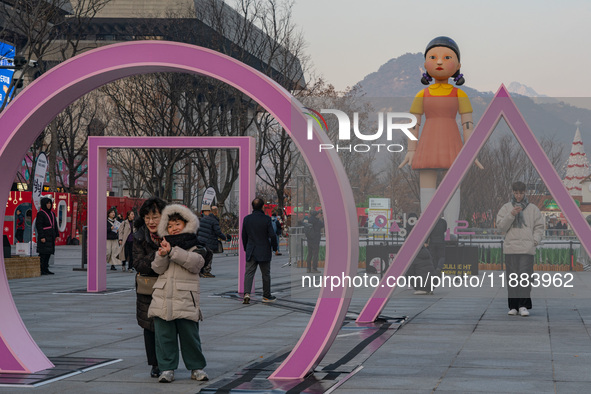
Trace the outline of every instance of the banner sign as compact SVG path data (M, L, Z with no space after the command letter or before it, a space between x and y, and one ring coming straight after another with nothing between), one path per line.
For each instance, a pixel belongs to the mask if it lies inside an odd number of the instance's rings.
M384 236L388 234L388 223L391 219L390 202L390 198L369 198L368 219L368 234L373 235L380 234Z
M45 153L41 152L37 158L36 163L34 179L33 184L33 190L32 195L34 204L37 210L41 209L40 208L40 201L46 174L48 163L47 157Z
M202 207L205 205L209 205L211 206L216 196L216 195L215 191L213 187L209 187L205 192L202 201L201 205Z
M9 88L13 77L14 71L13 69L0 69L0 107L4 101L6 97L9 97ZM14 66L15 47L9 44L0 41L0 66Z

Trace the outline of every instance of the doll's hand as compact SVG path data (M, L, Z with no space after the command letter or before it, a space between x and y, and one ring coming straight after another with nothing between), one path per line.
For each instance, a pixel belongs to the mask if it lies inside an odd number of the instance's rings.
M415 151L408 151L405 156L404 160L403 161L399 166L398 168L402 168L407 164L410 166L412 166L412 162L414 157Z
M479 169L483 170L484 168L482 164L480 163L478 159L476 159L474 163Z

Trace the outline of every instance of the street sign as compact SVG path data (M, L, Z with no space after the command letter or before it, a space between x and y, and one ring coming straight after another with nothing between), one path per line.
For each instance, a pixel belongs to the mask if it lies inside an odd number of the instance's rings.
M9 97L9 90L11 82L13 77L14 69L0 69L0 107L8 95ZM15 47L9 44L0 41L0 66L14 66Z

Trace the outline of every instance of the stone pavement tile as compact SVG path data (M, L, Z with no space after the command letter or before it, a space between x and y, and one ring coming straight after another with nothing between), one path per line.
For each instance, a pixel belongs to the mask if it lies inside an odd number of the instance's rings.
M382 364L384 366L376 366L373 360L370 366L365 367L337 389L337 394L342 389L356 389L360 392L373 392L376 390L387 388L391 390L415 390L415 392L424 392L432 390L436 387L439 380L446 370L448 366L405 366Z
M469 391L463 391L465 392L455 390L451 391L449 390L445 390L437 389L434 393L441 394L456 394L465 393L470 394L473 392ZM497 391L492 390L494 391L478 391L478 394L495 394L500 393ZM511 391L507 393L519 393L515 391Z
M388 389L372 389L371 392L377 394L431 394L433 390L429 389L422 390L412 389L399 389L395 387L392 387ZM340 394L360 394L360 389L358 388L348 389L341 386L334 392ZM439 391L436 392L439 393Z
M510 322L506 322L503 324L489 324L481 322L476 327L473 334L479 335L492 334L505 335L506 333L517 332L521 336L539 336L548 338L548 326L541 324L525 324ZM520 317L512 317L515 319L525 319Z
M393 366L411 366L440 367L447 367L453 362L455 355L448 351L432 350L403 349L387 350L380 349L379 356L371 356L374 357L378 357L374 360L370 361L370 365L374 365L379 359L381 364Z
M423 333L429 333L429 337L434 334L444 336L448 334L459 334L457 335L471 334L474 329L474 324L470 324L468 323L463 325L453 324L449 324L446 322L440 324L436 323L418 323L414 320L409 321L411 322L405 324L397 331L396 335L419 335Z
M546 354L535 352L527 352L512 348L502 351L467 350L463 349L458 355L453 364L454 367L468 367L494 369L497 368L513 368L519 370L539 370L552 374L552 363L551 354Z
M436 355L457 354L462 348L463 342L459 341L450 343L446 342L436 343L422 343L419 338L418 340L403 342L399 341L393 342L388 341L387 343L380 348L380 353L384 353L393 356L403 356L401 357L416 355Z
M591 353L591 344L584 342L589 340L589 336L579 336L575 338L571 337L557 338L553 336L551 341L552 349L557 352L575 354Z
M549 380L533 380L514 378L502 378L500 379L495 376L488 378L476 377L472 378L460 377L447 377L447 375L437 387L436 393L444 392L463 393L555 393L554 384L550 375Z
M483 367L456 367L455 365L449 369L445 375L444 381L449 379L449 380L472 379L472 378L483 379L513 380L534 381L552 381L552 369L539 369L517 368L512 366L491 368Z
M555 380L565 382L586 382L587 387L591 387L591 367L590 369L591 361L591 353L575 353L577 354L561 353L558 348L557 350L553 355L555 376Z
M530 335L513 332L512 336L510 332L500 332L488 333L484 332L482 333L474 333L467 341L464 347L465 350L499 351L520 348L525 349L529 352L550 352L551 348L549 338L535 335Z
M414 318L413 318L412 322L418 324L436 324L440 323L448 325L465 325L470 324L474 325L478 321L478 317L467 318L455 317L449 314L442 316L435 317L433 316L426 316L420 315Z
M558 381L554 384L556 384L556 393L575 394L585 394L589 393L589 383L585 382L576 382Z
M70 381L66 379L38 388L39 392L48 393L72 394L111 393L140 394L157 394L161 393L166 394L174 393L183 394L193 394L198 392L204 385L203 383L198 383L194 381L186 382L175 381L169 384L163 384L159 383L154 378L153 382L137 382L133 381L125 382L115 382L111 383L98 381L92 382L80 382Z
M90 348L85 350L67 353L63 353L65 356L74 357L109 358L122 359L126 362L120 365L125 365L130 362L134 365L141 361L145 361L145 351L140 346L144 343L139 341L135 349L125 350L121 350L104 346Z
M387 343L398 344L411 343L417 345L423 344L426 346L437 346L442 344L453 345L463 345L470 334L462 333L455 333L452 331L447 332L438 332L427 337L423 334L413 334L399 335L396 333L394 338L391 338Z

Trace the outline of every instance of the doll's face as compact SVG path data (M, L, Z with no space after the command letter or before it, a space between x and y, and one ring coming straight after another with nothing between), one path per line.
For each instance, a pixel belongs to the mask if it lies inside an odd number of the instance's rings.
M426 57L424 65L427 72L436 80L449 79L458 69L459 71L461 65L454 51L446 47L434 47L428 51Z

